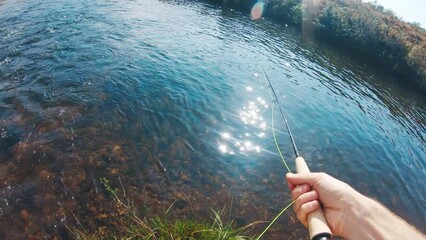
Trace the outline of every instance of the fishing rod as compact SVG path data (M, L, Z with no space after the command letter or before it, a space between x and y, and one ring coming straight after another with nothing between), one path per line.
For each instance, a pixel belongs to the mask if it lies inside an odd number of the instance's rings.
M265 76L268 82L270 88L273 94L274 101L278 106L279 110L284 121L292 143L293 149L295 153L296 157L298 157L300 156L295 142L290 128L287 120L282 109L275 91L264 69L262 69Z
M312 212L308 216L308 221L310 237L311 240L330 240L332 236L330 228L329 228L326 220L321 205L318 209ZM270 88L273 94L272 98L274 102L278 105L279 110L284 121L289 135L291 140L294 152L296 156L295 162L296 164L296 169L297 173L309 173L310 171L303 157L300 156L293 136L291 131L289 125L272 84L264 69L262 68L264 74Z

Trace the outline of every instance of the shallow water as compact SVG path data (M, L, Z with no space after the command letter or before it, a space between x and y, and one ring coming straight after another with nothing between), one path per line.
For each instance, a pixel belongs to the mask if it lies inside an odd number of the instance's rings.
M306 39L297 31L263 20L254 22L247 16L232 10L195 2L143 0L131 1L58 1L52 4L37 0L23 1L0 0L0 238L12 239L31 236L69 238L65 225L76 225L76 218L90 230L114 220L108 217L109 199L99 180L106 176L116 188L122 186L145 211L160 213L178 199L170 214L209 219L210 207L217 210L232 204L231 217L241 226L257 220L270 220L291 200L283 178L286 171L276 151L271 132L271 99L262 74L262 66L266 70L283 105L300 151L313 171L325 171L349 183L361 192L377 199L412 224L425 231L426 201L425 177L426 173L426 97L394 82L391 76L354 61L330 48ZM268 234L270 239L280 239L284 236L294 239L306 239L307 231L297 222L294 214L288 211ZM282 121L276 117L280 147L293 170L293 151ZM265 226L259 226L255 231L259 232Z

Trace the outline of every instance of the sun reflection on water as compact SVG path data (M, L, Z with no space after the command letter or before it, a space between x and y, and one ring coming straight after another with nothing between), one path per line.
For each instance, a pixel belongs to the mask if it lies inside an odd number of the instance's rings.
M242 126L241 131L236 133L224 132L219 133L220 137L218 141L218 150L223 154L231 154L229 155L242 154L246 155L250 154L259 153L266 150L260 145L261 139L266 137L266 131L268 126L265 120L264 115L269 106L267 101L263 97L254 95L253 98L246 101L242 107L237 112L237 117ZM250 86L246 86L245 90L251 94L256 92L254 87Z

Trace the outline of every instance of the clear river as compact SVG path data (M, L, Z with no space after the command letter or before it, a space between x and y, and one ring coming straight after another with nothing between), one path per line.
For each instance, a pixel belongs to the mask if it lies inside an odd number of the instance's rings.
M320 43L292 28L264 19L253 21L248 14L214 5L192 1L135 0L131 1L104 0L84 1L0 0L0 239L71 239L66 227L81 224L87 229L96 229L115 221L110 214L111 198L100 181L101 176L109 179L111 186L124 189L144 214L162 214L172 204L169 215L210 221L211 211L228 207L227 214L240 227L256 221L271 221L291 200L284 178L286 170L278 154L271 132L273 103L262 70L266 71L274 87L292 130L300 153L306 160L312 171L323 171L347 182L362 193L374 198L421 230L426 231L426 96L395 80L392 75L375 69L334 49L332 44ZM283 214L264 239L307 239L307 232L291 210ZM295 156L284 123L277 113L274 118L278 144L293 172ZM255 226L252 232L257 235L266 227L266 223Z

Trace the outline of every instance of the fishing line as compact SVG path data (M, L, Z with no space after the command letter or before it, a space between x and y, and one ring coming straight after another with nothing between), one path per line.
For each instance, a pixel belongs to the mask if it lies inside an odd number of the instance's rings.
M263 72L265 77L268 82L268 85L271 90L273 94L273 99L276 103L277 104L280 111L282 117L285 122L286 127L289 134L296 157L298 157L300 156L297 149L292 133L287 120L282 109L277 96L274 89L273 90L272 84L264 69L262 67Z
M279 148L277 140L275 135L274 122L274 104L277 104L281 113L281 115L284 121L289 135L292 143L294 152L296 156L296 164L297 172L303 172L310 173L309 169L304 159L300 156L298 151L292 134L287 120L280 105L279 101L271 82L268 77L264 69L262 68L263 72L271 90L273 96L270 94L273 100L272 113L272 128L275 144L286 167L289 172L291 172L283 157ZM314 211L308 216L310 239L325 239L329 240L332 236L331 231L328 225L323 212L321 208L319 208ZM262 233L257 239L258 240L264 233L268 231L273 224L295 201L293 201L279 213Z
M278 99L275 100L271 92L272 90L275 96L275 91L273 90L268 77L267 77L266 73L262 67L262 69L263 71L265 76L268 81L268 88L271 90L268 90L268 92L272 100L272 116L271 125L274 142L276 146L278 152L288 172L291 173L291 171L287 163L286 162L284 157L281 151L276 137L274 123L275 123L274 119L275 111L275 103L278 103Z
M294 200L283 209L271 222L265 229L256 239L257 240L259 240L269 229L282 214L291 206L295 203L295 200Z
M274 121L275 104L273 101L272 106L272 121L271 126L272 128L272 132L275 144L281 158L284 164L287 169L288 172L291 173L291 171L286 162L279 147L277 139L275 134Z
M275 124L274 118L275 112L275 104L279 104L279 103L274 90L265 72L262 67L263 73L264 71L265 76L269 83L269 88L272 90L268 92L272 99L272 114L271 119L272 117L271 124L272 132L275 144L278 152L288 172L291 173L291 171L288 165L285 160L285 159L281 151L276 137L274 124ZM258 240L272 227L272 226L281 215L291 206L295 203L295 200L290 203L277 215L275 217L259 236L255 239ZM272 91L275 97L275 100L271 93L271 91ZM297 155L298 155L297 148L295 150ZM279 105L281 113L283 114L280 106Z

